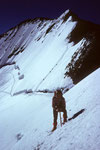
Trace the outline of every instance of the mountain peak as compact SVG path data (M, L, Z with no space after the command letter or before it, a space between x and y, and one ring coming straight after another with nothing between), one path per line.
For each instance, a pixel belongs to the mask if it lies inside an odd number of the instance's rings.
M59 18L61 19L69 13L70 11L68 8Z
M68 10L65 11L59 18L59 19L63 19L65 23L66 20L67 22L67 19L71 16L72 17L72 21L78 21L79 19L77 15L72 12L72 11L68 9Z

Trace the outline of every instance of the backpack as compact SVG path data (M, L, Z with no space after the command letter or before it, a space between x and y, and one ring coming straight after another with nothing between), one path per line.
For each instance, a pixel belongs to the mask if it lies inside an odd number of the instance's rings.
M63 97L62 97L58 99L58 110L60 111L65 109L65 101Z

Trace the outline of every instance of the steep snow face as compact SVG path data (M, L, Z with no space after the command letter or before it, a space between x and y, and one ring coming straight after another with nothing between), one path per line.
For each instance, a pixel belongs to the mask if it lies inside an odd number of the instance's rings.
M99 40L99 27L95 27L92 23L92 28L90 22L88 25L87 22L81 21L69 10L66 10L58 19L52 20L40 18L32 20L29 20L20 24L6 33L0 40L0 76L2 76L2 81L0 81L0 85L2 86L2 90L8 92L7 88L9 84L10 90L10 94L14 94L27 91L53 91L58 88L63 89L68 89L78 82L86 76L91 72L98 68L100 64L99 61ZM89 30L87 30L87 25ZM93 48L97 46L97 48ZM82 31L82 36L81 34Z
M74 53L77 49L78 47L82 46L85 40L83 39L76 45L74 47L72 41L70 44L67 38L70 33L75 27L77 23L78 22L73 22L71 16L70 16L66 22L63 22L63 18L61 18L69 12L70 11L66 11L62 16L55 20L45 20L37 19L32 22L24 23L9 31L5 36L1 38L0 43L1 53L0 57L1 63L0 75L2 75L2 81L1 85L8 87L4 84L9 84L12 93L20 92L18 91L28 90L30 89L34 91L39 90L44 90L48 89L52 91L58 88L69 88L73 86L73 82L71 78L70 77L64 78L64 75L66 71L65 69L67 64L71 61L71 58ZM5 83L5 78L7 79ZM59 80L61 82L58 82L58 78Z
M70 121L67 123L61 128L60 126L58 130L57 130L49 137L48 137L40 147L41 150L46 149L44 148L51 150L49 149L61 150L59 149L66 150L74 150L72 149L79 150L87 150L87 149L91 150L93 149L98 150L100 146L100 140L99 142L100 134L100 110L100 91L99 93L100 87L99 80L100 68L97 70L71 89L71 90L64 95L66 101L68 113L68 117Z
M66 101L68 116L69 121L64 126L60 127L60 122L58 116L58 128L55 132L50 135L50 131L52 127L53 119L51 103L52 98L54 94L46 94L36 93L28 95L23 95L23 94L16 96L12 97L0 92L0 150L34 150L38 149L45 150L43 149L50 150L73 150L73 149L77 150L81 149L82 150L94 150L92 149L98 150L100 146L100 91L99 76L100 72L100 68L94 72L75 86L69 91L64 95Z

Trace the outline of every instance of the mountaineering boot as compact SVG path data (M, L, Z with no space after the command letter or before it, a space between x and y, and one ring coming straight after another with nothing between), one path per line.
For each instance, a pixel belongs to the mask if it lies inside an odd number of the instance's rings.
M62 124L64 125L67 121L67 117L66 119L64 119Z
M54 124L53 122L53 126L52 133L55 129L56 131L57 126L57 122L55 122Z

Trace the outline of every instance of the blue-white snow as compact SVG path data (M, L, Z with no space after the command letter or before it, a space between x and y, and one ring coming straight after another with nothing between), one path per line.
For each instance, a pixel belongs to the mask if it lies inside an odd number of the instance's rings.
M77 24L70 16L65 23L62 18L70 11L68 10L56 20L44 20L43 22L39 20L22 25L18 28L13 29L7 32L7 33L4 37L0 39L0 96L0 150L67 150L99 150L100 144L100 84L99 82L100 68L99 68L76 85L74 85L72 79L69 77L64 78L65 73L67 64L71 61L72 55L80 49L86 41L85 37L75 45L69 42L68 36ZM64 94L66 101L68 116L68 118L72 118L76 114L82 110L86 110L75 118L71 120L62 127L60 127L60 122L58 117L58 129L54 133L50 135L50 132L53 126L53 122L52 101L53 93L46 93L36 92L39 91L47 90L53 91L59 88L72 88ZM7 65L3 67L1 66L8 63L13 65ZM24 50L22 53L19 51ZM12 63L16 61L16 64ZM13 55L11 57L12 51ZM17 51L19 53L16 55Z
M100 87L99 80L100 68L83 80L64 95L66 101L68 114L68 118L71 118L75 114L84 108L86 110L81 114L67 123L62 127L60 127L60 122L58 117L58 128L53 134L49 135L49 133L52 128L53 119L51 103L52 98L53 94L39 94L25 95L15 96L13 97L6 95L0 100L0 150L34 150L39 148L42 150L49 150L53 149L58 150L88 150L86 149L93 150L99 150L100 144L100 91ZM19 133L19 138L17 137Z
M12 78L9 89L12 94L27 89L27 90L31 89L34 91L39 90L43 90L48 89L53 90L59 87L65 88L67 84L67 87L73 86L73 82L71 78L64 78L64 75L66 71L65 69L67 65L71 60L72 55L81 47L83 47L84 42L86 42L86 39L84 38L78 43L75 45L73 45L73 42L69 43L68 35L69 35L71 31L76 27L77 22L72 20L71 15L66 22L63 22L63 16L69 12L67 11L57 19L55 20L43 20L45 21L38 20L34 22L30 22L20 26L19 28L17 27L8 32L4 37L0 39L0 61L1 65L2 65L9 62L16 62L15 66L13 68L13 65L9 67L9 69L5 68L5 69L0 70L0 75L1 75L7 78ZM0 84L4 83L8 81L0 81ZM23 80L18 80L23 76ZM15 54L19 52L21 52L17 55ZM14 81L14 85L12 89L12 87ZM24 51L21 53L22 49ZM59 82L57 82L59 77ZM13 56L11 57L12 52Z

